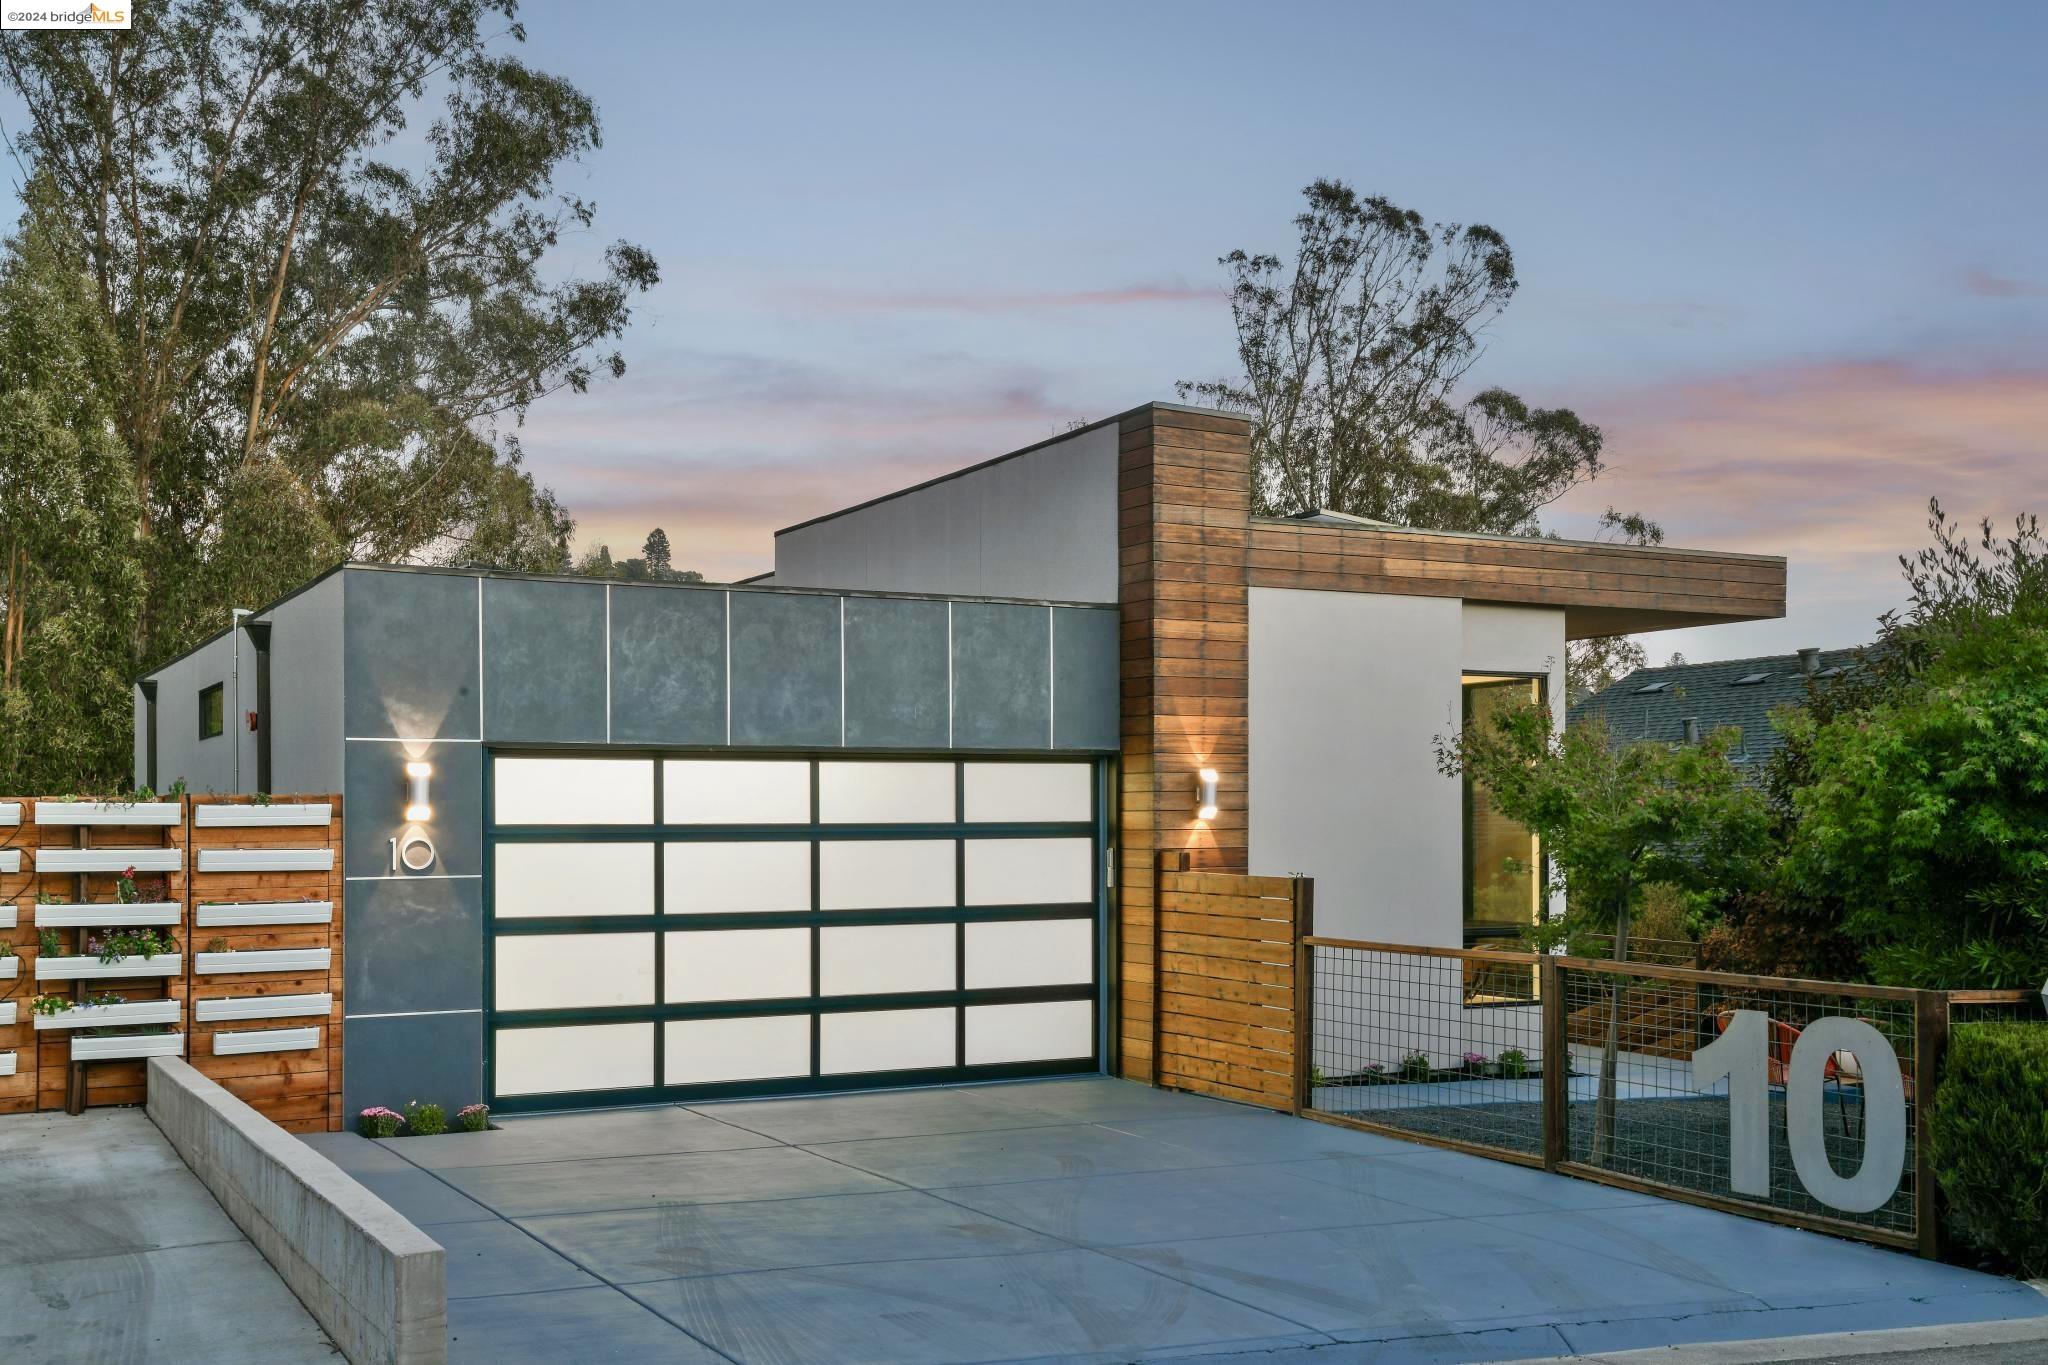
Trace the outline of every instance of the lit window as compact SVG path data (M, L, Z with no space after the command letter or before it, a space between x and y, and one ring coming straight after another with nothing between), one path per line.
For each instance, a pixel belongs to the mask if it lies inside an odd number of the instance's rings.
M1486 789L1467 776L1464 794L1464 938L1468 946L1490 940L1510 940L1497 946L1519 946L1511 942L1542 917L1545 886L1541 843L1528 829L1498 811ZM1545 680L1539 677L1474 676L1463 679L1463 724L1467 729L1509 709L1545 702Z

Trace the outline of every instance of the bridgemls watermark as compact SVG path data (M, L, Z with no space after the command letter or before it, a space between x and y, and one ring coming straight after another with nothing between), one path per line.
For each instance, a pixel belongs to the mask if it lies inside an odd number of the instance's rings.
M66 3L31 5L5 0L0 5L0 29L11 30L129 29L131 25L131 6L128 0L115 0L111 3Z

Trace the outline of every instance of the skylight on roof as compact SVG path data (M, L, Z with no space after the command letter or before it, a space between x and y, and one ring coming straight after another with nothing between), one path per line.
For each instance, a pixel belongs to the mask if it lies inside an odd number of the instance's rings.
M1751 686L1760 684L1768 679L1771 675L1765 671L1746 675L1734 681L1730 686Z
M1634 690L1637 695L1666 692L1671 686L1670 681L1664 680L1651 683Z

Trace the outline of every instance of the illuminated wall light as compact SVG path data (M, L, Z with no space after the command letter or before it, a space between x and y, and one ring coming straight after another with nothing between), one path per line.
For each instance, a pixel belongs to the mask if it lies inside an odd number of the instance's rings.
M431 763L423 761L413 761L405 763L407 802L404 811L404 820L416 823L431 821L433 814L429 789L433 768Z
M1217 814L1218 772L1212 768L1204 768L1198 771L1195 788L1197 820L1213 820Z

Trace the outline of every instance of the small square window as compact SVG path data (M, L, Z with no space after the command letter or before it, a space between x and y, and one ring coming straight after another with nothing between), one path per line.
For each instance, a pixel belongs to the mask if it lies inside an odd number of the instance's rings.
M199 738L203 740L222 735L225 729L224 694L224 684L218 682L202 689L198 695Z

